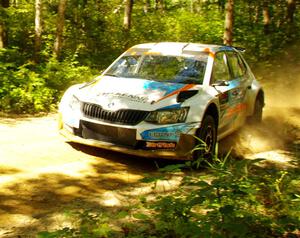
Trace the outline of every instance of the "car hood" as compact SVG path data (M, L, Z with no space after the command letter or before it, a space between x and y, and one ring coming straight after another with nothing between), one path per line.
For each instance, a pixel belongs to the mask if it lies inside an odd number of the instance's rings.
M124 78L109 76L101 76L96 82L90 85L81 87L81 88L78 92L78 96L81 101L98 104L102 106L104 109L111 110L116 110L129 108L133 109L154 110L166 106L177 104L176 97L179 92L188 90L197 87L197 85L191 84L170 83L166 83L134 78Z

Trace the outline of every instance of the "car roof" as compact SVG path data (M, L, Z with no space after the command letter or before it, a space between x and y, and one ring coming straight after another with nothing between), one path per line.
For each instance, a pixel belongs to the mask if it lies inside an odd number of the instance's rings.
M152 53L176 55L187 54L194 54L202 52L206 52L215 54L217 52L226 50L227 51L236 51L235 47L221 45L207 44L195 43L173 42L160 42L158 43L148 43L136 45L130 48L127 52L130 53L143 54Z

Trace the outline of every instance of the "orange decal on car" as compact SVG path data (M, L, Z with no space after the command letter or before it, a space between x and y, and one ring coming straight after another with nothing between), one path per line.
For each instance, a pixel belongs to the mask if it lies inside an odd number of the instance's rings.
M195 84L188 84L183 87L170 93L167 95L156 101L157 102L161 101L167 98L177 94L183 91L189 90L191 88L195 86Z

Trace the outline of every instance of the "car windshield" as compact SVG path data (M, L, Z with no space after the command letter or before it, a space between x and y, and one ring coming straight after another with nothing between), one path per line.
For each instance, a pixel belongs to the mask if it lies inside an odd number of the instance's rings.
M194 84L202 84L206 67L207 62L208 54L203 52L195 56L191 56L187 57L183 56L174 56L152 55L145 55L123 56L116 62L112 66L106 73L105 75L119 77L134 78L138 78L162 82L180 83L187 84L193 83Z

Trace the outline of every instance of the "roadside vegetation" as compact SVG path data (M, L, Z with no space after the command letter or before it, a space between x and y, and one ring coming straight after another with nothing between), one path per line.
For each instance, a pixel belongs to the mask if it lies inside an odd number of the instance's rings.
M47 112L55 109L63 91L72 84L90 80L113 61L120 54L129 47L138 43L162 41L200 42L204 43L231 44L247 48L246 59L253 64L265 61L274 54L284 51L284 47L299 36L299 18L295 0L263 1L239 1L211 0L207 1L181 0L131 1L107 0L103 1L53 0L49 1L37 0L24 1L2 0L0 6L0 112L29 113ZM224 31L224 21L228 30Z
M229 154L221 158L214 157L211 162L196 161L183 164L169 165L159 170L160 176L145 177L141 182L152 183L154 191L158 181L166 180L176 173L195 168L201 162L206 169L205 174L195 171L184 177L178 189L164 193L154 193L154 196L141 196L138 203L110 212L106 210L68 210L65 215L73 221L71 227L67 227L54 231L45 231L38 234L38 238L79 237L169 237L200 237L225 238L234 237L245 238L254 237L258 238L277 237L299 237L300 219L300 192L299 167L285 172L274 168L264 168L261 163L264 159L249 160L245 159L238 161Z

